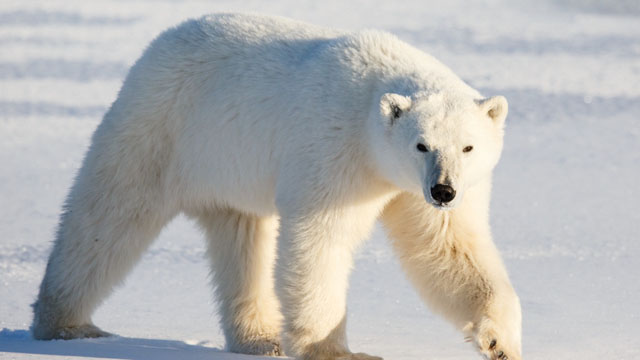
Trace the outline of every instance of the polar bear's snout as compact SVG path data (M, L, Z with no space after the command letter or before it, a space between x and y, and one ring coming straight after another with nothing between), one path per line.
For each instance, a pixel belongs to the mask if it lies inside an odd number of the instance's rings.
M455 198L456 192L450 185L437 184L430 189L432 198L436 201L442 204L447 204Z
M432 205L439 210L449 210L454 208L459 204L464 193L464 183L461 178L463 162L456 159L456 155L451 151L447 152L437 149L430 153L423 169L424 172L422 192L427 203Z

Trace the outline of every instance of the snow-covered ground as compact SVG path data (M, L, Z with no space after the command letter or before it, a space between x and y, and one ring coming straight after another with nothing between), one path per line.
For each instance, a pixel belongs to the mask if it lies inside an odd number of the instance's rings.
M248 11L283 15L323 25L352 29L369 28L385 29L439 58L485 94L505 94L510 104L505 151L495 174L492 219L495 239L503 254L524 309L524 359L640 359L640 122L640 4L635 0L601 1L560 0L420 1L306 1L298 0L197 2L193 1L2 1L0 5L0 358L225 359L255 358L226 353L209 287L201 233L184 217L172 222L123 286L98 310L93 320L104 329L121 336L109 339L39 342L31 340L28 330L31 319L30 304L36 295L62 203L95 127L116 93L127 70L157 33L187 18L218 11ZM454 329L424 307L406 280L379 229L359 254L350 287L348 328L351 348L394 359L468 359L479 358Z

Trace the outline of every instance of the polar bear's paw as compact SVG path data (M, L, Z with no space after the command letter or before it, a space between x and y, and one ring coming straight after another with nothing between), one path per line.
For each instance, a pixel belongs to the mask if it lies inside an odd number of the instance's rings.
M473 342L476 347L486 360L521 360L519 341L519 336L516 334L512 334L508 331L502 331L496 326L494 322L488 319L483 319L478 325L473 327L468 333L467 340Z
M497 339L492 339L487 343L483 341L484 345L478 344L477 345L481 354L488 360L521 360L520 356L515 352L511 352L504 347L500 346Z
M283 356L284 352L280 346L280 342L276 336L270 337L266 336L264 337L258 337L244 341L245 342L233 344L230 349L231 352L251 355L276 356Z
M109 337L114 335L104 331L92 324L84 324L84 325L60 327L49 331L40 331L40 329L34 329L34 338L41 340L51 340L55 339L62 340L67 340L85 338L92 338Z

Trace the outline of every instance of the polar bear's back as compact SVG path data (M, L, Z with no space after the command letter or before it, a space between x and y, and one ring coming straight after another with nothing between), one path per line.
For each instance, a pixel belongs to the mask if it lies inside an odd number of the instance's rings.
M208 15L196 20L200 27L213 37L225 38L231 41L241 43L257 43L265 41L284 40L296 40L326 38L332 38L344 34L344 32L282 17L249 14L227 13L216 14Z
M142 117L142 121L166 123L161 128L170 130L158 142L170 140L174 153L169 176L175 180L175 188L185 191L181 194L190 204L211 200L249 213L268 214L275 212L275 189L283 163L290 161L292 153L300 154L301 148L313 146L323 131L318 128L330 126L323 118L327 116L325 108L309 105L330 91L321 84L326 82L327 71L314 63L323 47L331 43L341 33L282 18L231 14L219 14L188 21L161 34L149 47L130 72L115 107L146 102L146 113L155 115ZM332 147L328 141L316 145L314 151L321 152L320 146ZM140 117L121 120L141 122Z
M167 65L175 67L181 65L175 60L180 60L201 65L218 65L226 60L231 60L235 68L241 69L247 66L254 67L259 64L265 65L268 63L271 68L279 66L292 66L289 60L302 57L311 50L319 45L346 33L280 17L244 14L214 14L195 19L189 20L163 33L152 43L147 52L153 54L157 61L166 56L168 61Z

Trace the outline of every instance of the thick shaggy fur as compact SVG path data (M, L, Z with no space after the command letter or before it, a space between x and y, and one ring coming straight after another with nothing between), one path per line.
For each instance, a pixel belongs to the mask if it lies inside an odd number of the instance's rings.
M278 18L242 15L217 15L187 22L158 36L131 70L117 98L99 126L66 203L57 236L34 309L33 336L38 339L95 337L109 335L91 324L91 314L128 273L165 224L180 212L195 218L206 232L215 288L228 348L239 353L276 355L285 353L299 359L378 359L348 350L345 332L347 282L354 250L369 234L376 219L380 216L411 280L428 303L460 327L486 357L520 359L520 306L490 236L488 214L491 173L502 150L502 129L508 106L502 97L484 99L438 61L391 36L375 31L344 33ZM449 186L458 193L452 201L442 202L429 190L439 183Z

